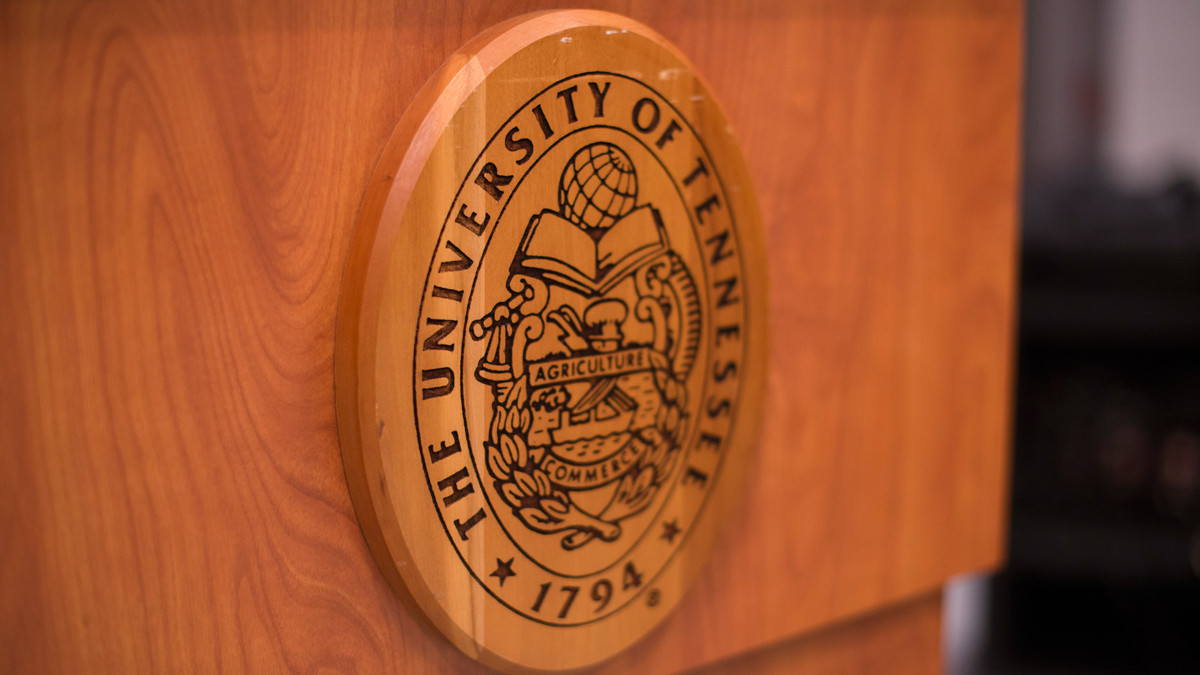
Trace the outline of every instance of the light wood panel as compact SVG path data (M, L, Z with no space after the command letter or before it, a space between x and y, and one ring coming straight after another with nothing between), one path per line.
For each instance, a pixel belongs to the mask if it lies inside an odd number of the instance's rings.
M691 675L736 675L747 673L758 675L816 675L846 673L890 675L897 673L931 674L942 672L940 636L942 611L942 593L934 593L892 606L886 607L864 617L828 626L808 635L764 648L691 671Z
M349 502L334 427L331 357L336 299L351 228L369 174L409 99L446 56L488 25L551 2L390 3L4 3L0 13L0 382L0 669L16 672L143 672L331 669L388 672L467 672L472 665L399 604L368 553ZM951 573L995 565L1003 554L1021 13L1015 2L947 2L586 3L642 20L681 48L708 79L742 144L766 220L773 325L766 416L748 497L709 566L672 619L611 667L668 672L713 661L938 587Z

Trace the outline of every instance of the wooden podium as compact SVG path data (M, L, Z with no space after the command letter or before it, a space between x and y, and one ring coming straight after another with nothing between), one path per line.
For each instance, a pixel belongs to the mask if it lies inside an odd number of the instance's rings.
M371 557L350 503L335 426L332 358L340 279L363 189L389 134L421 85L463 43L495 22L554 3L388 2L350 3L8 3L1 9L0 196L0 519L4 535L0 588L0 662L5 672L484 672L399 602ZM759 446L744 499L701 577L662 627L597 672L935 672L940 666L941 586L955 574L998 567L1003 560L1016 249L1015 223L1022 11L1015 1L781 2L590 3L644 22L678 46L707 79L743 147L765 223L771 289L769 375Z

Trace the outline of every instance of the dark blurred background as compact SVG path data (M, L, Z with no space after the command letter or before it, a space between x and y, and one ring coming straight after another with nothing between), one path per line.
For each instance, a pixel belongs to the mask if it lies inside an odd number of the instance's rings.
M1020 312L1008 566L999 574L956 581L947 596L947 668L952 673L1200 673L1200 186L1200 0L1032 0L1027 10Z

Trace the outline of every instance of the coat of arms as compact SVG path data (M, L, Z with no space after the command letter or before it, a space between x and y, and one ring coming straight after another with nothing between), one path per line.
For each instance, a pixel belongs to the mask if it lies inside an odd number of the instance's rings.
M560 538L563 549L575 550L595 540L614 541L622 537L622 521L644 510L677 466L687 421L684 381L693 364L701 337L700 304L694 281L668 240L660 212L650 203L639 203L637 173L628 155L613 143L597 142L579 149L562 170L556 206L531 217L511 267L507 286L512 294L471 325L471 338L486 341L485 356L476 364L475 377L491 387L492 401L486 447L486 466L498 494L526 528Z

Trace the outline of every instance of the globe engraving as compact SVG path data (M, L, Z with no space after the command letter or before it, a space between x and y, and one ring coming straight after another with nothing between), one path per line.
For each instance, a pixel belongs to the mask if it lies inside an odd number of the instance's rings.
M560 179L558 200L561 215L590 234L597 236L634 209L637 192L637 179L631 159L615 145L600 142L588 145L578 151L567 164Z

